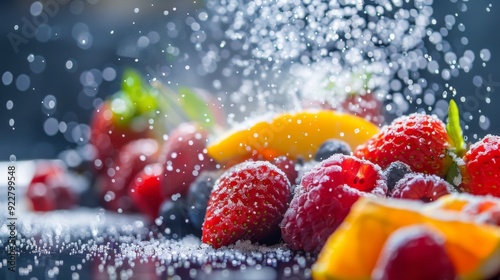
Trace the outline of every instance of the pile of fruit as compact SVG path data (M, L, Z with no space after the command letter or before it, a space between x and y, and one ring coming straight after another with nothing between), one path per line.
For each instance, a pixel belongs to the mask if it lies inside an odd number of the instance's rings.
M464 143L456 104L451 100L447 124L431 115L415 114L400 117L382 128L364 118L361 110L349 111L350 106L338 111L328 108L283 113L268 116L219 133L224 126L224 115L209 96L189 89L181 89L177 94L159 85L146 85L137 73L128 70L124 76L122 90L108 99L95 110L91 125L91 143L94 148L90 168L95 179L86 196L95 197L105 209L121 212L140 212L150 218L152 227L157 227L170 238L180 238L188 234L199 236L202 242L218 248L243 240L266 244L285 243L289 248L320 255L312 270L314 279L423 279L485 278L496 275L500 269L500 199L495 198L500 196L500 136L489 135L469 146ZM66 166L52 162L40 162L27 194L35 211L46 211L69 208L78 203L78 195L71 187ZM370 100L371 96L361 96L360 101Z

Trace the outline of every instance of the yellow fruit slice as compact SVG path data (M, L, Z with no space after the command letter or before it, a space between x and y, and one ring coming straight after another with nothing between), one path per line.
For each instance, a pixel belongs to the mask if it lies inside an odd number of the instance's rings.
M301 157L308 159L313 157L320 145L327 139L336 138L347 142L353 149L365 142L378 131L378 127L365 119L353 115L327 110L319 111L304 111L280 114L268 119L252 123L251 125L237 128L223 135L208 145L208 154L221 164L249 158L255 151L259 152L264 151L273 155L285 155L292 159Z
M500 227L476 223L458 212L442 211L435 211L431 212L423 210L422 204L415 202L361 198L353 207L344 222L329 238L312 269L314 279L369 279L378 259L380 253L389 235L397 229L408 225L423 224L434 228L442 233L445 238L445 248L452 261L460 279L482 279L493 276L500 264Z

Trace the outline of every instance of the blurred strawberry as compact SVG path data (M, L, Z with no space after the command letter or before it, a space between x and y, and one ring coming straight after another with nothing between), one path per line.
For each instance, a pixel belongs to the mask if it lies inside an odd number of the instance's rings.
M141 138L153 138L157 135L161 135L165 132L162 125L157 125L159 120L157 116L162 109L162 100L155 90L145 87L139 74L131 70L127 70L124 75L121 91L118 92L105 101L94 111L90 125L91 131L90 143L94 146L96 153L94 162L94 166L96 170L105 172L112 164L112 161L121 147L133 140ZM152 128L155 123L155 129Z
M384 116L382 108L383 104L381 100L377 99L376 95L373 93L358 94L352 93L354 94L349 94L341 104L340 106L344 111L352 114L366 119L379 126L384 123Z
M158 163L145 166L143 170L136 174L134 179L130 183L128 187L130 197L133 203L138 210L153 220L157 217L161 205L163 201L161 193L160 179L163 172L163 166Z
M208 133L206 130L193 123L183 123L171 132L167 141L164 142L159 159L159 162L165 166L165 170L161 182L163 197L168 198L175 193L185 194L189 188L190 185L203 170L211 170L215 169L216 165L213 159L208 156L206 148Z
M128 143L119 150L119 152L112 161L111 166L104 172L99 175L96 183L99 197L102 199L103 206L107 209L115 211L121 209L124 211L131 211L134 209L129 196L129 192L128 188L131 181L137 173L144 169L145 165L156 163L159 151L159 143L154 139L138 139Z
M35 168L35 173L28 187L26 195L31 204L32 210L41 212L57 210L58 209L69 209L76 205L78 196L74 185L75 181L71 179L69 172L63 163L56 161L37 161Z

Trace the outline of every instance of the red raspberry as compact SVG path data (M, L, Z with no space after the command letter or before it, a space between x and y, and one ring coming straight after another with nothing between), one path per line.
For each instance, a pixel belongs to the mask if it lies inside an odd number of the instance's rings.
M485 195L490 194L494 196L500 197L500 136L488 135L486 137L472 145L463 158L464 164L461 168L462 178L463 176L461 187L466 191L476 195Z
M425 279L446 279L451 280L456 279L456 273L452 262L444 246L444 238L440 233L428 227L420 225L403 227L397 230L392 233L384 245L372 274L372 279L379 280L387 280L406 279L410 280Z
M395 120L389 125L384 127L366 143L357 147L354 153L355 156L368 160L379 165L384 169L388 167L392 162L400 161L409 165L414 172L429 174L434 174L444 178L447 173L452 161L450 157L447 153L447 149L453 148L452 141L448 135L444 123L440 120L431 116L423 114L411 114L411 115L400 117Z
M337 228L347 215L351 207L360 196L371 196L386 197L387 188L385 178L379 167L369 162L350 156L337 154L321 162L305 174L302 178L301 184L299 185L281 224L282 237L289 247L295 250L301 250L315 252L319 251L333 231Z
M285 212L291 196L291 186L285 174L275 166L265 161L247 161L234 166L227 171L216 181L209 200L205 218L202 228L202 241L217 248L231 244L242 239L250 240L254 242L263 242L279 233L279 225Z
M435 175L431 175L416 173L408 173L400 180L396 184L389 196L395 198L409 199L420 200L424 202L429 202L434 201L447 194L455 192L454 187L442 178Z

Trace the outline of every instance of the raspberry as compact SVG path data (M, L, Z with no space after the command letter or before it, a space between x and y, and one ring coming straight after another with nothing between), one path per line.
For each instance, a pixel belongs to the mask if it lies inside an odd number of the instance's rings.
M247 161L234 166L222 174L215 184L210 197L202 230L202 241L217 248L231 244L239 240L244 239L256 242L264 242L273 237L279 232L279 226L287 207L291 194L291 186L285 174L276 166L265 161Z
M129 196L132 200L133 203L138 210L152 219L158 217L159 208L163 201L163 199L161 194L160 177L163 173L163 165L158 163L145 166L143 170L137 173L134 179L130 183L127 189L129 190Z
M298 187L294 196L281 224L282 237L289 247L295 250L301 250L313 252L319 251L333 231L338 227L347 215L351 207L360 196L372 196L385 197L387 189L385 178L379 167L369 162L351 156L341 155L334 155L314 167L303 176L301 183Z
M435 175L430 175L415 173L408 173L400 180L396 184L393 190L391 191L389 196L396 198L420 200L424 202L429 202L434 201L447 194L455 192L454 187L443 179Z
M386 242L381 252L375 268L372 274L372 279L378 280L415 279L446 279L451 280L456 279L456 273L452 262L444 246L444 238L440 233L425 226L418 225L401 228L393 232Z

